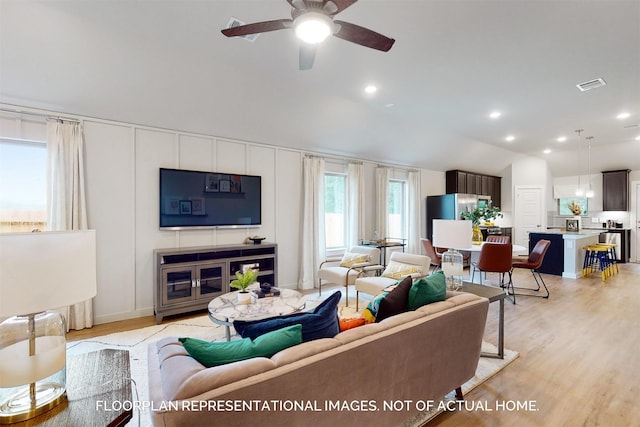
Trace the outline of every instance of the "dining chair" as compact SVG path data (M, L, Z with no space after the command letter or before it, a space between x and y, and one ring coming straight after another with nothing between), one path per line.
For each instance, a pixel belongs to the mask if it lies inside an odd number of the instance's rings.
M480 274L480 283L483 284L483 277L482 273L499 273L500 277L500 287L507 288L507 293L511 295L508 288L511 288L513 294L512 267L512 244L508 244L485 242L482 246L478 260L474 265L471 281L474 282L475 271L478 270ZM508 275L508 282L505 284L505 276ZM515 296L512 301L515 305Z
M437 252L430 239L424 238L420 238L421 242L426 255L431 259L430 263L432 268L431 274L437 272L441 268L442 254Z
M541 266L544 259L545 255L551 244L550 240L542 239L538 241L529 255L526 261L519 261L511 263L513 268L521 268L530 269L538 288L518 287L514 287L512 284L512 294L515 301L515 295L524 296L528 296L545 298L549 298L550 293L540 273L539 269ZM538 292L541 288L540 283L544 288L547 295L539 295L528 293L515 293L515 289L523 289Z

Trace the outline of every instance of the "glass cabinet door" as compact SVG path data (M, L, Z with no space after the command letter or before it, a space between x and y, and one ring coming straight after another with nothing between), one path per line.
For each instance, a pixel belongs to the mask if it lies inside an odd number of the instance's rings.
M200 296L206 296L212 298L220 294L228 292L226 284L224 282L225 264L209 264L207 265L198 267L197 269L199 280L198 292Z
M195 281L195 269L192 267L177 267L165 270L162 278L163 282L164 291L162 294L163 304L173 303L181 301L188 301L194 299Z

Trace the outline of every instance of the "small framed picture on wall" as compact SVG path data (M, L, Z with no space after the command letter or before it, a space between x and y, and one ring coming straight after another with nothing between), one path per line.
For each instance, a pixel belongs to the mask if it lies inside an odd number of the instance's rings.
M188 200L181 200L180 203L180 215L191 215L192 213L192 201Z

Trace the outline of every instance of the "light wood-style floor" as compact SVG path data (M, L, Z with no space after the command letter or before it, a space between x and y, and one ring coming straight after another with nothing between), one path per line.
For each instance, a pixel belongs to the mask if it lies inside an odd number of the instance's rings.
M640 264L623 264L619 274L604 282L597 277L574 280L548 275L543 275L552 295L549 299L517 297L517 305L505 303L505 347L520 352L520 357L501 372L465 396L466 402L492 410L462 410L440 415L428 425L449 427L506 426L640 426L640 414L638 400L640 393ZM153 325L156 317L149 317L95 326L91 329L70 332L67 337L70 341ZM485 340L497 344L498 304L490 304ZM535 411L519 410L497 410L496 402L503 402L535 405ZM519 270L514 273L515 286L530 284L532 280L530 272ZM349 292L351 300L356 292Z

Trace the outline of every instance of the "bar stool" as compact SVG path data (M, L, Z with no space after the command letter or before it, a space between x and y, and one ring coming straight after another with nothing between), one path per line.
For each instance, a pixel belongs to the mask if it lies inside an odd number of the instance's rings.
M600 271L602 281L604 281L618 271L615 254L615 249L613 244L603 244L599 243L582 247L585 252L585 257L583 265L582 277L585 277L595 271Z
M610 243L600 243L597 245L607 250L607 258L608 264L609 276L619 273L619 268L617 263L616 244Z

